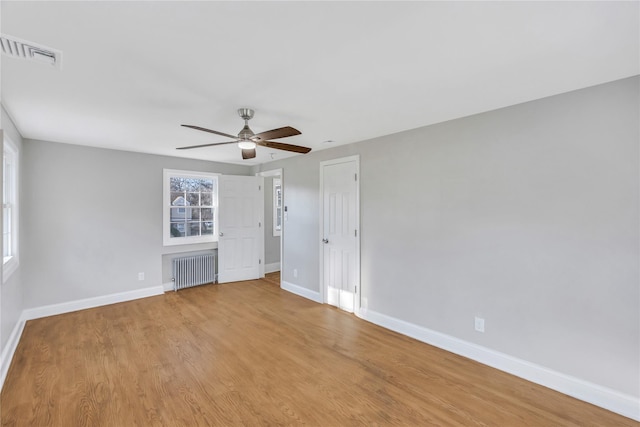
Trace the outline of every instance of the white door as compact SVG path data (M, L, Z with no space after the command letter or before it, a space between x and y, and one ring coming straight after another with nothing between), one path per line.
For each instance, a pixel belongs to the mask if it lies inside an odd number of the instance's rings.
M358 163L358 157L350 157L321 163L322 207L322 256L321 265L323 281L325 302L350 312L359 309L358 285L359 281L359 232Z
M218 248L218 282L222 283L245 280L259 279L259 252L262 240L262 231L261 224L264 206L262 185L263 177L241 176L224 176L219 176L219 204L218 229L219 233Z

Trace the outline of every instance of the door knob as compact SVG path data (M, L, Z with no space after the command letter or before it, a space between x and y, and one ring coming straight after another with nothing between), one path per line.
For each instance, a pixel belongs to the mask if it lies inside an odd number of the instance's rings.
M219 236L221 237L225 235L224 234L223 232L219 232Z
M324 238L322 241L323 243L328 244L329 243L328 239Z

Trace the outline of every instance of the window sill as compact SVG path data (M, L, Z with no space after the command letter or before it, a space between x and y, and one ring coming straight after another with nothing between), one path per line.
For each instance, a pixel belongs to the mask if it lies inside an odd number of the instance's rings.
M201 244L205 243L206 244L217 243L218 239L216 238L218 237L208 236L207 237L179 238L164 239L163 246L177 246L188 245Z
M14 255L9 257L4 257L3 262L2 272L3 278L3 283L6 283L11 276L17 269L19 265L18 259Z
M217 242L210 242L208 243L203 243L188 245L163 246L162 255L170 254L178 254L186 252L205 251L214 250L218 248Z

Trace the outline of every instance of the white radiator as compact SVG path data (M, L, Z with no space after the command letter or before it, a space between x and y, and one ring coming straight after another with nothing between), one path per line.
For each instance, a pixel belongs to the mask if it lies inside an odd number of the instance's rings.
M215 282L216 278L215 270L216 258L215 254L206 254L177 258L173 258L173 273L174 291L185 288Z

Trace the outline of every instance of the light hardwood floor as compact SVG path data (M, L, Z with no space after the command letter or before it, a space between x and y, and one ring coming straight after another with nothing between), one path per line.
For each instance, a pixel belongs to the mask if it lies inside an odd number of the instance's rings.
M208 285L144 299L36 320L28 321L0 397L2 426L202 426L263 425L360 426L391 425L422 426L438 425L469 426L639 426L634 421L360 320L352 315L295 296L264 280L220 285Z
M264 280L265 280L270 283L280 286L281 280L280 271L276 271L278 272L274 272L265 274Z

